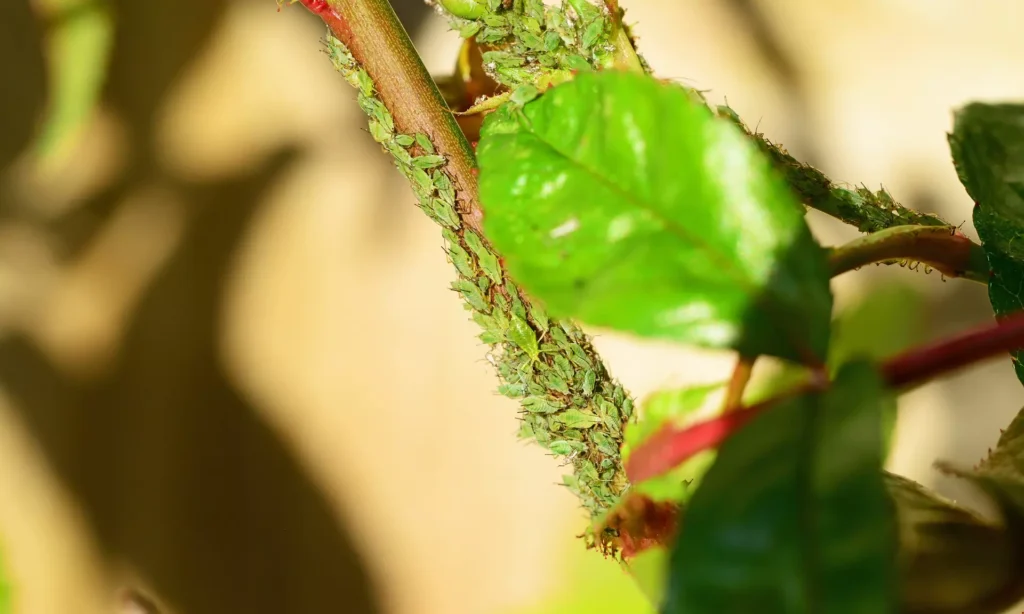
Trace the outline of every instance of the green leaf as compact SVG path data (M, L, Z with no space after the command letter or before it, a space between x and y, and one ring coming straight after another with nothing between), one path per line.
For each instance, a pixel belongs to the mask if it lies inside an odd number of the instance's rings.
M486 118L478 151L485 231L503 257L511 275L546 306L553 317L573 317L589 324L711 348L736 348L749 355L770 355L802 362L825 362L832 299L825 253L810 235L801 207L761 153L735 126L694 101L682 88L641 75L608 71L580 74L518 110L506 106Z
M656 392L644 401L639 419L635 422L628 423L625 429L622 450L623 463L627 462L631 452L666 425L682 427L711 418L721 413L724 406L724 384L719 383L694 387ZM654 501L685 501L696 491L697 483L712 464L716 454L716 450L706 450L669 472L633 485L632 491L649 497Z
M762 413L722 445L715 463L690 501L680 535L672 555L665 614L721 614L727 612L795 614L815 612L882 614L895 611L896 530L894 513L881 474L883 455L881 421L884 410L893 402L877 372L866 363L852 363L841 369L832 388L824 393L798 397Z
M960 180L976 203L973 221L988 259L990 269L989 298L997 317L1024 309L1024 295L1020 292L1024 279L1024 160L1024 105L972 103L956 112L953 133L948 136L954 162ZM1012 354L1014 367L1019 380L1024 384L1024 352L1019 351Z

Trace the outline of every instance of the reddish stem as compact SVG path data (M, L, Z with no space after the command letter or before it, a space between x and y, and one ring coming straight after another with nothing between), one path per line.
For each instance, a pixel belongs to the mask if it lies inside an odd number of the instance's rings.
M989 324L947 340L908 351L883 363L879 369L887 384L893 388L904 388L925 382L937 376L1008 351L1024 348L1024 311L1003 319L996 324ZM811 382L763 402L731 412L685 428L668 426L653 435L631 454L626 466L627 477L633 484L665 473L701 451L717 446L762 411L801 394L823 390L821 382Z
M1024 312L1019 312L1004 318L996 324L982 326L953 338L910 350L882 364L881 371L886 381L892 388L901 388L922 383L937 376L1007 351L1024 348Z

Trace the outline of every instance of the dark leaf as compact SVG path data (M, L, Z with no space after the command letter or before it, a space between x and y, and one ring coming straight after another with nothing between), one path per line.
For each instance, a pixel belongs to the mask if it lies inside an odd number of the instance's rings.
M895 611L896 533L895 515L880 472L883 460L882 416L893 401L873 367L854 362L841 369L833 387L826 393L801 396L764 412L726 441L688 506L671 562L665 614L717 614L736 612L792 614L816 612L882 614Z
M988 259L990 270L989 297L997 317L1024 309L1024 199L1024 105L972 103L956 112L953 132L948 138L959 178L976 203L973 220ZM1024 355L1019 351L1013 354L1014 367L1019 379L1024 383Z

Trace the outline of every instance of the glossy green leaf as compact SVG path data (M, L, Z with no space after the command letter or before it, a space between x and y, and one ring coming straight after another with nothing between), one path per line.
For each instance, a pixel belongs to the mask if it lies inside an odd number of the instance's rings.
M724 406L724 383L656 392L645 400L638 421L626 424L622 453L623 463L627 462L631 451L639 446L652 435L668 424L681 427L711 418L721 413ZM716 454L716 450L707 450L695 456L670 472L633 485L632 491L646 495L655 501L685 501L694 493L701 478L713 462Z
M989 104L973 103L956 112L953 132L948 138L959 178L976 203L973 221L987 256L990 269L989 298L997 317L1024 309L1024 294L1020 291L1024 283L1024 104ZM1018 379L1024 384L1024 352L1013 353L1013 363Z
M842 368L829 392L798 397L761 414L724 443L715 462L690 501L672 559L664 614L721 614L727 612L756 612L760 614L843 613L855 614L895 612L896 528L892 504L881 475L883 452L881 424L882 414L893 401L876 371L866 363L852 363Z
M518 110L508 104L486 118L478 150L485 230L513 276L555 316L569 316L594 325L711 348L737 348L749 355L770 355L803 362L823 362L827 348L831 303L825 254L807 229L801 207L756 147L734 126L691 99L684 89L642 75L609 71L580 74Z

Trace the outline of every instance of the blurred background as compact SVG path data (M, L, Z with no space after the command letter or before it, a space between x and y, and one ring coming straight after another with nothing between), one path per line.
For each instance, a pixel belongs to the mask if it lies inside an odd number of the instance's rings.
M541 449L516 442L515 403L500 396L474 325L447 284L452 278L437 228L413 206L413 196L368 134L352 93L321 52L319 22L297 6L279 12L273 0L0 0L0 556L17 614L147 612L145 598L126 598L125 588L137 589L166 613L336 612L406 614L644 613L653 611L617 565L588 552L573 538L586 524L572 496L557 484L562 470ZM676 79L730 104L751 125L840 182L887 188L904 205L938 213L972 236L969 200L955 177L945 140L953 109L968 101L1024 98L1023 4L1015 0L969 3L950 0L623 0L645 55L661 76ZM974 493L930 469L934 459L977 462L1024 401L1008 359L999 359L918 390L903 398L891 468L966 503ZM836 280L839 309L858 303L868 283L898 286L897 299L876 308L866 330L896 327L907 339L933 339L992 318L983 286L895 268L873 267ZM596 344L614 373L639 398L662 386L723 380L731 364L729 355L693 352L597 332ZM415 0L394 0L430 69L439 74L451 71L459 41L442 20ZM60 104L54 91L89 99L91 54L104 54L108 32L110 60L95 107ZM857 232L812 214L814 230L826 245L851 239ZM908 320L899 308L922 310ZM71 140L56 138L81 125Z

